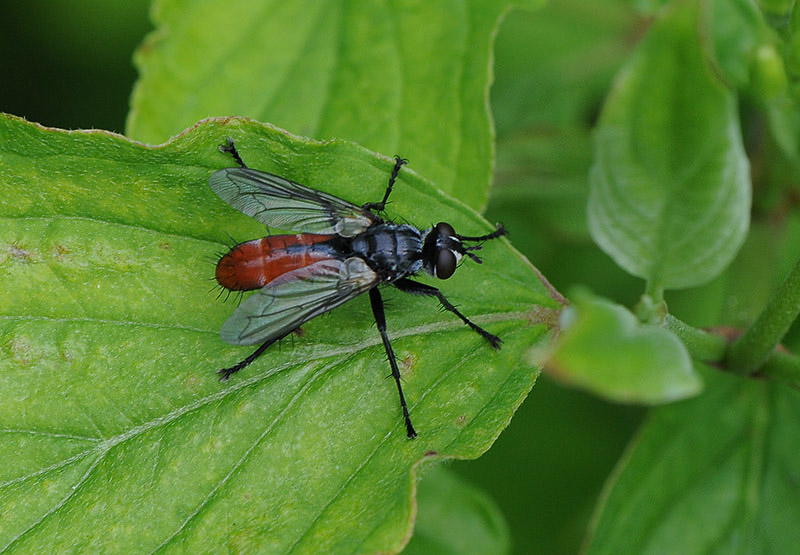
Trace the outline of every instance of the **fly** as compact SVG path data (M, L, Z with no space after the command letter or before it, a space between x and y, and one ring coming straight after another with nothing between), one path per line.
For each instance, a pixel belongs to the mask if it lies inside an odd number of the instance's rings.
M298 231L297 235L274 235L237 244L217 262L216 279L222 287L235 291L259 290L241 304L221 328L221 339L235 345L260 345L252 354L233 366L218 371L222 381L249 365L271 345L290 334L306 322L343 304L361 294L369 292L372 311L389 361L398 392L408 438L416 437L402 388L399 369L386 329L384 306L378 285L387 284L407 293L437 298L444 309L451 312L498 350L502 340L471 321L446 299L439 289L410 279L422 270L441 279L450 278L462 256L481 262L473 252L482 249L479 243L505 235L505 230L501 224L491 233L480 236L458 235L451 225L442 221L428 231L386 220L378 214L383 211L405 159L397 157L382 201L358 206L335 196L311 189L282 177L246 167L231 138L219 150L232 156L239 166L220 170L211 175L209 183L213 191L228 204L267 226Z

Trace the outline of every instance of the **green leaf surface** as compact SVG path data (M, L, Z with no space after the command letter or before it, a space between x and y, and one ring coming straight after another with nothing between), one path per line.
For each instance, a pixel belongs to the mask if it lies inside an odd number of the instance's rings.
M559 335L554 353L547 362L547 372L559 380L579 386L611 400L653 404L673 401L697 394L702 389L702 381L695 372L687 350L674 334L661 326L641 323L623 307L584 292L572 296L574 304L562 311L561 323L563 330Z
M440 466L425 475L419 486L418 497L419 512L414 534L409 544L403 551L404 555L472 554L499 555L510 551L510 536L504 517L495 503L486 493L472 486L453 472Z
M800 450L800 392L768 382L740 379L711 370L703 375L708 384L704 394L694 399L657 409L644 426L609 484L599 511L587 553L594 555L611 553L793 553L800 542L800 503L800 483L797 471L797 454Z
M507 3L490 0L449 0L445 2L320 2L313 0L254 2L239 0L225 2L160 0L154 4L153 17L156 28L137 53L136 61L141 77L133 93L127 135L146 142L159 143L204 117L240 115L270 122L298 134L319 139L341 138L355 141L375 151L408 157L419 171L445 191L478 209L486 205L492 166L493 140L487 100L490 77L490 49L492 36Z
M233 162L216 148L228 136L235 137L242 156L252 165L361 203L381 198L393 163L349 142L316 143L243 119L206 121L161 147L148 147L106 132L70 132L47 129L7 116L0 121L0 448L7 458L0 472L0 548L13 552L118 552L134 544L144 551L372 552L397 550L408 540L414 512L415 464L431 456L473 458L486 451L532 386L538 372L525 362L524 351L547 339L561 305L533 267L503 239L485 245L482 265L467 263L443 286L443 292L467 314L506 342L499 352L430 300L386 290L388 329L403 372L404 388L420 438L406 440L396 392L366 298L362 297L305 325L303 336L269 350L246 371L221 384L214 371L243 359L252 349L223 344L218 330L237 305L219 297L212 279L216 260L231 242L265 235L264 227L227 206L207 187L210 173ZM485 233L492 226L462 204L441 194L409 166L402 171L387 215L425 225L444 218L465 234Z
M592 171L588 221L593 238L625 271L648 280L654 287L678 288L701 284L718 275L732 259L744 239L749 223L750 193L748 163L741 143L735 95L721 85L703 57L697 35L697 3L681 1L674 4L654 25L619 75L606 103L596 135L595 164Z

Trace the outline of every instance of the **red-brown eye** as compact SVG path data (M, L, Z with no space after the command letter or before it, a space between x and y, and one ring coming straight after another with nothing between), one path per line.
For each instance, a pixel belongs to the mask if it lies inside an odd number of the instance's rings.
M456 268L457 262L456 257L452 251L448 249L442 249L438 252L436 267L436 274L439 279L446 279L452 276Z
M449 224L445 222L440 222L436 225L436 229L440 236L445 236L454 237L456 234L454 228Z

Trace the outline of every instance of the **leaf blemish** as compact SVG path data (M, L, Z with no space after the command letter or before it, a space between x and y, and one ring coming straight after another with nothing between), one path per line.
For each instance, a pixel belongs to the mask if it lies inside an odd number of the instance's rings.
M27 263L33 262L34 256L34 252L25 248L17 243L11 243L8 249L8 253L10 257L20 262Z
M31 342L29 337L22 335L15 336L12 336L7 343L7 352L10 354L13 361L20 366L27 367L31 366L33 363L33 358L31 355L32 347Z
M62 244L57 244L53 249L53 257L60 262L64 261L66 255L70 254L70 250Z

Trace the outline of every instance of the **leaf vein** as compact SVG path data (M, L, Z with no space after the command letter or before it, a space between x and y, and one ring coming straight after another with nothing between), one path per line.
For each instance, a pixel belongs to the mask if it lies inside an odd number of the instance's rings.
M155 553L166 547L177 538L180 533L196 518L201 514L202 509L216 497L222 489L247 460L256 448L284 417L316 380L335 364L328 364L319 368L303 386L291 398L282 410L253 442L233 465L228 473L210 490L206 496L175 530L158 545L151 553Z

